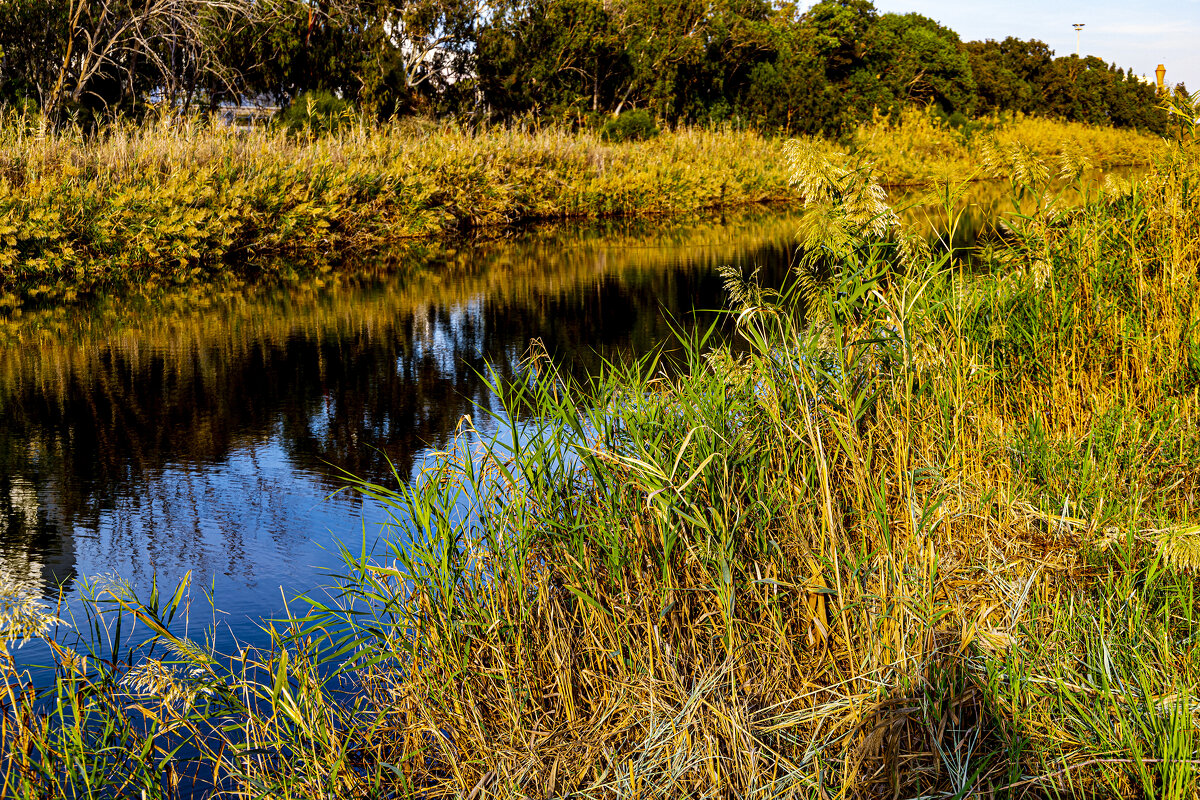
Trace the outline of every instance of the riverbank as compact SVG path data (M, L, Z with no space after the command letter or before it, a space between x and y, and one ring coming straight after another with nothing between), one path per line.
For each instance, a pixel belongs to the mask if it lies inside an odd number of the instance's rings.
M604 276L617 281L632 264L654 273L678 263L681 253L705 252L722 264L736 259L740 248L791 241L799 209L789 218L761 206L736 211L697 213L680 217L571 222L485 235L412 239L347 263L262 276L252 282L229 275L201 284L162 287L156 292L108 293L87 303L25 307L19 315L0 318L0 355L0 376L8 372L6 361L19 359L20 345L41 344L40 355L67 348L96 353L97 343L110 343L150 353L175 336L214 345L235 331L276 326L269 337L282 342L293 329L327 329L335 319L383 324L431 304L467 305L501 292L508 294L569 291L571 285ZM399 289L372 292L395 281Z
M850 148L871 160L882 183L890 185L915 185L992 179L1004 173L1001 163L1015 152L1024 152L1045 162L1051 174L1063 171L1070 174L1082 165L1106 172L1118 167L1147 165L1166 152L1165 141L1130 130L1110 128L1018 115L1014 117L984 119L970 123L964 130L951 130L920 110L910 109L896 119L880 118L859 127ZM998 159L988 154L992 149L1004 154Z
M686 130L666 132L647 142L611 144L590 133L488 129L476 133L448 125L406 122L385 127L345 126L337 135L305 140L269 130L241 132L186 121L139 127L118 126L92 139L71 133L49 134L12 123L0 135L0 304L67 303L94 291L153 291L159 287L316 268L399 242L481 227L510 226L528 221L615 216L660 216L801 199L782 162L783 141L749 132ZM849 146L876 164L883 184L982 176L978 138L970 140L914 111L896 124L881 121L864 127ZM1064 151L1099 166L1148 162L1162 142L1136 133L1023 118L989 123L986 134L1003 148L1019 142L1041 157Z
M222 660L166 631L183 595L134 598L117 582L101 593L160 634L157 654L131 653L134 669L64 656L49 721L17 694L7 780L15 796L83 796L81 780L163 795L163 772L210 766L248 797L481 796L907 796L1037 795L1193 797L1196 787L1200 614L1194 571L1200 563L1200 202L1190 188L1200 176L1196 153L1179 147L1134 187L1111 186L1068 215L1042 204L1011 224L1010 236L970 272L934 256L882 207L868 180L801 149L784 162L817 205L802 235L823 238L842 270L807 261L802 299L766 292L741 275L727 275L744 349L690 347L690 369L668 375L651 361L617 367L583 384L536 350L518 379L497 386L514 425L480 444L469 429L411 487L358 486L395 510L394 550L372 561L347 552L345 580L310 591L274 629L275 647ZM1011 162L1016 190L1045 202L1049 174ZM170 748L199 732L197 762L176 761Z

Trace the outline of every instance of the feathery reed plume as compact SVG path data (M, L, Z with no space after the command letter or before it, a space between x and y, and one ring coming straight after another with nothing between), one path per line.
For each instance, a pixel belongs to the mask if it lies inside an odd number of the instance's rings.
M987 137L980 143L980 155L985 173L993 177L1010 179L1023 186L1040 186L1050 177L1050 171L1045 159L1037 154L1023 142L1011 142L1002 147L994 137Z
M1200 526L1163 531L1157 535L1155 543L1159 552L1167 563L1179 569L1194 572L1200 571Z
M0 586L0 647L15 643L20 647L32 639L46 638L55 627L66 623L50 612L47 605L36 591L27 587L4 584Z
M1073 180L1078 178L1089 170L1093 168L1093 164L1081 147L1075 142L1064 142L1059 155L1059 167L1058 176L1065 180Z
M890 268L904 269L915 265L928 251L924 241L905 230L899 216L887 202L887 193L877 178L870 163L861 163L854 167L847 166L845 154L828 152L805 140L791 140L785 146L786 161L792 181L804 198L806 213L797 232L798 257L795 269L800 291L810 308L821 314L820 298L833 291L846 276L859 273L867 263L878 259L880 245L891 247Z

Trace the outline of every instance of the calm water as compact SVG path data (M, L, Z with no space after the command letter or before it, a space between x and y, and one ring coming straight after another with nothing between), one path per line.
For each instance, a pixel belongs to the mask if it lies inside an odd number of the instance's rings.
M46 331L5 347L0 359L0 569L5 579L53 595L61 585L75 605L85 579L117 574L143 591L153 579L171 586L191 570L195 586L214 586L221 636L257 641L256 620L282 610L281 595L311 588L338 565L337 542L358 547L377 536L379 514L356 496L334 493L344 484L339 469L379 481L389 481L391 462L402 476L410 476L430 451L446 447L461 417L494 405L478 374L488 365L507 376L516 372L533 339L539 339L562 369L581 375L598 371L602 358L643 353L671 338L669 319L708 325L724 302L718 266L763 267L765 280L779 280L790 258L794 215L761 212L730 219L695 219L667 226L623 223L551 230L403 256L387 267L260 290L183 297L151 305L110 304L44 320Z
M338 567L337 543L372 546L381 514L340 489L344 471L378 481L411 476L430 452L446 447L462 415L493 407L494 400L477 374L487 367L512 376L533 340L539 338L560 368L580 376L598 371L603 358L643 353L671 339L670 321L708 325L725 301L718 267L761 268L763 282L778 283L788 268L798 211L760 211L729 218L698 218L669 224L620 222L536 231L495 240L406 252L354 270L275 286L181 295L153 302L104 301L89 308L40 316L0 351L0 578L56 597L60 586L73 607L86 580L116 574L143 591L154 577L170 587L191 571L194 586L214 588L221 640L260 641L256 620L280 612L283 595L309 589ZM961 234L972 238L998 204L999 193L985 187Z

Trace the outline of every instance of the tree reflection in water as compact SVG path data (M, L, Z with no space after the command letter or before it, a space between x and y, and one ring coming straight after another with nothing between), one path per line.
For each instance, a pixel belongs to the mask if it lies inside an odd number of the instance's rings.
M144 587L154 573L167 582L191 569L201 584L217 578L219 604L238 613L267 613L279 607L279 587L306 588L335 557L317 544L362 536L354 498L325 499L341 485L337 470L387 481L391 464L407 476L428 450L446 447L461 417L494 403L479 375L489 366L507 378L515 374L533 338L541 339L559 367L579 377L597 371L603 357L643 353L671 339L668 317L706 324L724 301L716 266L764 266L766 276L780 277L788 261L795 216L762 211L726 221L703 219L674 224L614 223L536 232L433 251L412 249L381 264L255 289L181 293L165 298L102 301L88 308L29 317L0 355L0 568L8 579L45 588L86 575L114 573Z
M227 606L243 616L279 608L279 587L309 588L336 559L323 545L362 536L354 498L327 499L341 484L338 469L376 480L390 480L389 462L408 476L426 452L446 447L462 415L494 404L478 374L490 367L506 378L514 375L533 338L540 338L559 367L579 377L595 373L604 357L643 353L672 339L668 318L704 325L725 301L716 266L764 267L764 281L779 281L789 262L798 212L759 211L724 219L599 223L517 233L493 240L445 245L418 244L350 268L266 286L193 289L147 298L105 298L75 310L28 310L20 317L0 321L0 456L0 578L45 590L83 575L114 573L144 587L154 573L168 583L192 569L201 583L215 576ZM1008 206L1008 184L972 184L954 245L967 248L992 228L996 213ZM916 190L896 199L908 219L935 229L947 223L936 207L938 192Z

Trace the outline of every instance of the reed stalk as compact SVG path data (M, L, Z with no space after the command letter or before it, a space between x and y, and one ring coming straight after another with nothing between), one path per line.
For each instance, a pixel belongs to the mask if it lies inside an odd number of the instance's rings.
M1195 796L1197 694L1196 499L1200 486L1200 214L1192 187L1200 168L1190 144L1174 144L1144 180L1103 190L1073 211L1054 203L1053 173L1078 171L997 142L989 146L994 169L1008 169L1016 208L985 269L967 266L953 248L927 249L876 203L871 177L821 153L798 153L790 162L827 227L825 242L810 235L799 267L819 275L778 291L729 272L737 348L701 332L684 336L682 369L668 370L653 355L580 382L535 347L517 380L493 379L504 408L495 436L480 436L465 419L457 440L414 480L350 485L394 513L385 555L344 552L345 572L332 586L292 600L290 613L270 626L273 647L223 658L172 631L185 595L138 597L118 583L97 594L97 617L148 626L155 646L122 662L62 660L47 712L11 694L3 742L14 757L0 779L11 797L98 796L118 790L170 796L164 770L200 767L231 797L740 797Z

